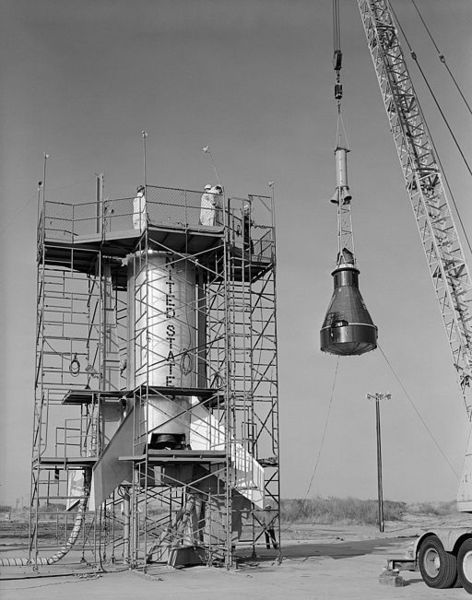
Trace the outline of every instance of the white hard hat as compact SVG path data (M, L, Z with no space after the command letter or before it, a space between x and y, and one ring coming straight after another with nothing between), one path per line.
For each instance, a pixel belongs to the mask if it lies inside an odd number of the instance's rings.
M209 190L213 187L209 184L206 184L204 188L205 190Z

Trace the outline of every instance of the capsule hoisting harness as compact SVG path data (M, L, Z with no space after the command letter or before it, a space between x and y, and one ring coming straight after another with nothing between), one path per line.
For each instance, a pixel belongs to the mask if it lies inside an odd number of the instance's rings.
M339 9L338 0L333 0L333 40L334 44L333 67L336 72L336 81L334 89L334 96L338 105L338 114L341 110L340 102L343 95L343 90L340 78L340 73L342 66L342 52L340 46L340 40Z
M338 256L337 260L338 266L342 261L342 256L345 248L351 253L355 261L354 246L350 210L350 202L352 197L349 188L347 173L347 154L350 150L342 114L341 101L343 97L343 87L341 81L342 55L340 37L340 23L339 0L332 0L333 16L333 44L334 48L333 59L333 66L335 73L334 97L336 102L337 112L336 138L335 143L336 177L336 187L331 202L337 205L338 235Z
M334 89L334 96L337 107L337 121L336 144L336 148L345 148L346 151L349 151L349 146L342 116L341 101L343 97L343 87L341 81L342 60L343 56L341 49L340 30L339 0L333 0L333 44L334 48L333 57L333 67L336 74Z
M343 93L340 75L342 64L342 54L340 46L340 25L338 0L333 0L333 20L334 46L333 65L336 75L334 95L337 106L337 125L335 154L336 176L336 187L331 202L337 206L337 231L338 249L335 269L332 273L334 290L320 333L320 349L324 352L340 356L358 356L375 349L377 345L377 329L366 307L359 289L359 270L356 264L351 216L351 194L348 181L347 158L349 147L342 117L341 104Z

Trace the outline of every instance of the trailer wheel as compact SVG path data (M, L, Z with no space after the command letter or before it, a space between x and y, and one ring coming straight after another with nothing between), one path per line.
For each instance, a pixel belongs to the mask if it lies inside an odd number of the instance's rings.
M454 587L458 575L455 555L445 551L442 543L436 535L431 535L426 538L421 545L419 550L418 559L419 568L424 581L430 588L443 589ZM471 571L472 569L472 555L471 557ZM472 588L472 578L471 580L471 590Z
M469 538L464 541L460 547L457 558L457 565L459 578L464 589L470 594L472 593L472 538Z

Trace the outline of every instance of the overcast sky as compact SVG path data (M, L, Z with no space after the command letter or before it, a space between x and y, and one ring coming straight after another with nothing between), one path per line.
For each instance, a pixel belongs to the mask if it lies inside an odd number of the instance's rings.
M337 127L333 94L331 1L321 0L0 0L2 15L0 42L1 302L0 386L3 406L0 422L0 494L2 502L28 496L32 428L36 293L36 187L42 176L43 154L47 151L49 199L71 202L94 198L95 172L105 173L106 193L112 197L131 195L142 180L141 129L148 130L148 179L152 184L201 189L214 175L201 147L209 143L227 194L267 193L267 182L276 181L282 496L304 497L318 455L332 390L336 358L319 352L319 330L332 293L332 275L336 251L336 216L330 199L335 181L333 149ZM447 342L355 2L341 0L345 120L352 151L349 156L353 217L361 292L379 331L379 343L433 436L458 474L461 469L468 426ZM310 495L376 497L375 427L374 408L365 393L390 392L393 398L382 406L385 497L412 501L453 499L458 479L434 443L379 350L364 356L341 359L325 440ZM472 5L470 0L416 0L468 99L472 98ZM394 6L468 158L472 160L470 120L409 0L395 0ZM470 179L414 67L410 68L465 223L470 232L472 219Z

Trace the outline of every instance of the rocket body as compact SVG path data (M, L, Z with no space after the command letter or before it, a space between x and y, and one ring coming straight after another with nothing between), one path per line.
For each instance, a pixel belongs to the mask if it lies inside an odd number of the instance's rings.
M348 179L347 156L349 150L343 147L337 147L335 151L336 182L336 186L334 194L331 201L336 204L348 204L352 198L349 189Z

